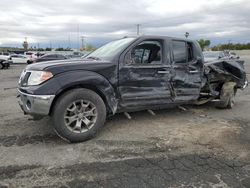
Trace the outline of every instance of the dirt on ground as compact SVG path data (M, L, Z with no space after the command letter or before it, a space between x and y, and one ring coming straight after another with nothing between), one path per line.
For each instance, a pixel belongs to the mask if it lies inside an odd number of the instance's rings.
M118 114L108 119L105 125L95 138L86 142L75 144L69 144L58 137L54 132L50 118L45 118L39 121L32 121L29 116L25 116L19 107L16 99L17 93L16 87L19 77L24 65L13 65L7 70L0 70L0 183L0 187L250 187L250 117L249 113L250 107L250 87L238 92L236 98L237 102L233 109L222 110L215 108L214 102L200 106L187 106L155 111L155 117L146 111L130 113L133 119L129 120L122 114ZM250 62L246 62L245 66L247 70L249 80Z

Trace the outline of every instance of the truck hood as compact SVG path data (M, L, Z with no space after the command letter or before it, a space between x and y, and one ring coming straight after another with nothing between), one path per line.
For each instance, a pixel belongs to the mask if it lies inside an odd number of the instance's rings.
M87 70L96 71L101 70L112 67L114 68L116 65L113 63L109 61L96 60L78 59L69 59L67 60L51 61L36 63L29 65L26 68L26 70L46 70L52 72L53 74L54 75L65 72L69 71L80 70Z
M218 58L212 57L204 57L204 61L205 63L218 60Z

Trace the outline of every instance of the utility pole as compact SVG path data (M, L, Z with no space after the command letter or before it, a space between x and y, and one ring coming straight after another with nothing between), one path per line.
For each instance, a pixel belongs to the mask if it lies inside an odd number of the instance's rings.
M71 48L71 43L70 34L69 32L68 39L68 48Z
M80 48L79 43L79 24L77 24L77 48L79 49Z
M138 37L140 33L140 28L141 24L136 24L137 32Z
M85 46L84 41L85 36L81 36L82 48L82 50L85 50Z

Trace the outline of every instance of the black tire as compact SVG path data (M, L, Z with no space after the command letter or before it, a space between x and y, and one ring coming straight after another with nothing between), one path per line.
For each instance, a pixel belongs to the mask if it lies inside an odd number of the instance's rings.
M216 107L222 109L232 109L235 104L235 97L237 90L236 86L235 88L235 83L231 82L227 82L226 84L225 82L221 90L220 95L220 100L221 101L217 102Z
M0 63L0 69L3 69L4 67L3 63L1 61Z
M6 63L5 66L6 70L7 69L10 67L10 63Z
M32 64L32 61L28 60L27 63L28 64Z
M57 134L62 138L70 142L80 142L85 141L94 137L99 129L103 126L106 120L106 107L101 97L93 91L88 89L74 89L69 91L68 91L58 98L53 109L52 114L54 128ZM80 100L86 100L90 102L93 104L96 110L95 123L93 123L92 127L85 132L74 132L67 127L65 120L65 113L67 113L67 110L72 103L74 103L75 105L75 101L79 101Z
M228 102L226 108L231 109L232 109L235 104L235 99L236 91L233 93L232 93L228 100Z

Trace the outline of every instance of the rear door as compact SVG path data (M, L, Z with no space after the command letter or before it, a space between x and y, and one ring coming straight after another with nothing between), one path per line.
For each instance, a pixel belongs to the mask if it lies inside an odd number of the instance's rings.
M176 95L175 101L189 101L196 100L199 96L202 83L203 73L203 63L201 55L202 52L197 44L193 42L184 41L180 40L172 40L172 61L173 71L174 73L171 81Z
M170 74L171 68L167 60L165 50L166 52L166 46L164 40L158 39L150 39L146 40L141 40L134 44L131 48L124 52L124 53L120 59L119 66L119 86L118 86L120 97L120 104L122 108L129 109L151 108L153 106L162 105L167 103L171 100L170 83Z

